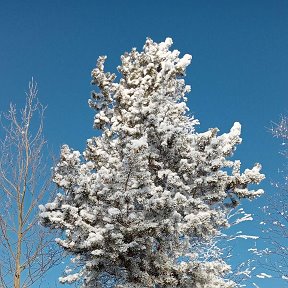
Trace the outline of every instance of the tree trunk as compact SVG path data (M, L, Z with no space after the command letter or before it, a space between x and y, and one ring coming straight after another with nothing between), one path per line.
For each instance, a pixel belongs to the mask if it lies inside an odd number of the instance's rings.
M18 232L17 233L17 252L15 261L15 265L14 282L14 288L20 288L21 272L21 255L22 251L21 250L23 233L22 235L22 215L20 215Z

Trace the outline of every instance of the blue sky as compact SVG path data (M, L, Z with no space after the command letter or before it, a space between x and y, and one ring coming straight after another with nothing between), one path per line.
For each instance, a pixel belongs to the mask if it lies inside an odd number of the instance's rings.
M50 146L57 154L61 145L65 143L76 149L84 150L86 139L97 133L92 129L93 115L87 104L92 88L90 74L95 65L98 55L108 55L106 70L116 72L115 68L120 62L120 55L134 47L141 49L147 36L156 41L162 41L168 36L173 38L174 42L173 48L193 55L192 65L188 68L186 82L192 85L192 92L189 96L189 108L200 122L199 132L211 127L217 127L223 132L227 132L235 121L239 121L243 128L243 144L238 147L235 157L241 159L244 167L251 166L256 162L262 163L267 179L262 186L268 194L274 193L268 181L277 177L277 170L282 164L282 160L278 153L280 143L271 137L268 131L271 121L278 121L280 114L287 113L288 105L288 50L288 2L284 0L267 1L263 0L237 1L228 0L208 1L168 0L124 1L114 0L106 1L90 0L8 1L0 0L0 111L6 111L11 100L19 106L24 102L24 94L32 75L38 84L40 101L48 106L45 121L45 133ZM283 288L284 283L273 282L258 281L261 288L272 287ZM246 204L247 210L253 212L265 202L264 198L253 204ZM247 229L253 231L254 227L250 225Z

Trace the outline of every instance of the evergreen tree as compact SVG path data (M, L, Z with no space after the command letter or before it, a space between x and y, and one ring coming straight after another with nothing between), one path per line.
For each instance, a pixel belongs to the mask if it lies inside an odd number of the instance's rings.
M186 85L183 78L187 67L191 61L191 55L185 54L181 59L177 50L170 51L172 40L168 38L163 42L158 44L148 38L141 53L134 49L121 57L122 64L118 68L121 78L118 84L114 82L116 75L104 72L104 64L106 57L99 57L96 68L92 72L93 82L100 90L93 93L88 105L96 111L94 127L102 131L102 135L87 140L87 147L83 154L64 145L61 151L61 158L54 171L54 182L65 192L59 194L53 202L40 207L43 225L65 231L65 235L56 242L75 257L74 261L83 267L76 273L61 277L60 281L70 283L81 279L84 287L105 287L105 279L115 280L116 287L134 288L153 287L200 287L207 288L234 287L235 283L224 279L230 268L222 259L203 260L192 248L195 241L206 241L217 235L220 229L229 225L227 221L227 211L238 204L240 199L245 198L251 199L263 194L262 190L250 190L246 187L252 183L258 184L265 176L259 172L261 167L258 163L251 169L240 172L240 161L230 159L237 144L241 143L240 133L241 127L237 121L228 133L217 136L217 127L200 134L194 131L198 121L189 115L186 103L190 86Z

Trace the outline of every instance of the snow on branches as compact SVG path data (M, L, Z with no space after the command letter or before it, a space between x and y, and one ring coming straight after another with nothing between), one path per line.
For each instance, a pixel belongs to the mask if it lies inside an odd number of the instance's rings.
M205 288L234 287L235 283L224 279L230 268L223 260L207 261L200 261L198 253L193 253L191 239L209 240L218 233L221 228L228 226L227 217L228 208L236 206L241 198L254 198L262 194L262 190L249 190L248 185L253 183L257 184L265 177L260 172L261 167L258 163L251 169L240 172L240 161L230 160L236 146L241 143L241 125L236 122L228 133L217 136L218 128L201 133L195 132L195 127L199 122L188 114L187 95L191 87L186 85L183 77L192 57L187 54L179 58L180 51L170 49L173 41L170 37L158 44L148 38L141 53L135 49L121 56L122 64L118 67L121 77L118 83L114 82L117 75L104 72L104 64L106 57L99 57L96 68L92 72L93 83L100 89L93 93L88 105L96 111L94 127L103 131L101 136L88 139L86 150L81 154L64 145L61 151L61 158L54 171L54 181L63 191L53 202L41 207L41 218L44 225L65 231L65 237L56 241L66 250L76 256L77 262L84 264L79 272L61 278L63 283L82 279L83 287L106 287L103 278L113 279L115 287L201 287ZM190 261L181 261L185 257Z

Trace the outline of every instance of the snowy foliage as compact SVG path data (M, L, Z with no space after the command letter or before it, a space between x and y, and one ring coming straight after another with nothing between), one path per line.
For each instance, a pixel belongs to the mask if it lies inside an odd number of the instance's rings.
M87 148L82 154L64 145L61 151L61 158L54 171L54 181L63 191L53 202L40 207L43 225L65 231L63 238L57 240L58 244L76 257L76 262L84 266L75 274L68 274L61 278L62 282L82 281L84 287L105 287L101 279L110 277L118 288L169 287L186 287L217 288L234 287L235 283L224 279L230 268L223 260L202 258L193 251L193 239L200 241L208 241L216 235L221 228L229 226L227 216L229 209L236 206L241 198L252 199L262 194L262 190L249 190L248 185L252 183L258 184L265 176L259 172L261 167L258 163L251 169L240 172L240 161L231 161L236 145L241 143L241 126L236 121L229 132L218 136L217 127L200 134L194 130L199 121L189 116L186 101L190 86L185 85L183 77L192 57L187 54L181 58L177 50L170 50L173 41L168 37L164 42L158 44L148 38L141 53L134 49L121 57L122 64L118 67L121 77L118 83L114 82L116 75L104 72L104 64L106 57L99 57L96 68L92 71L93 83L99 88L99 92L94 92L88 105L96 111L94 127L103 131L102 135L87 140ZM184 257L189 261L180 261Z

